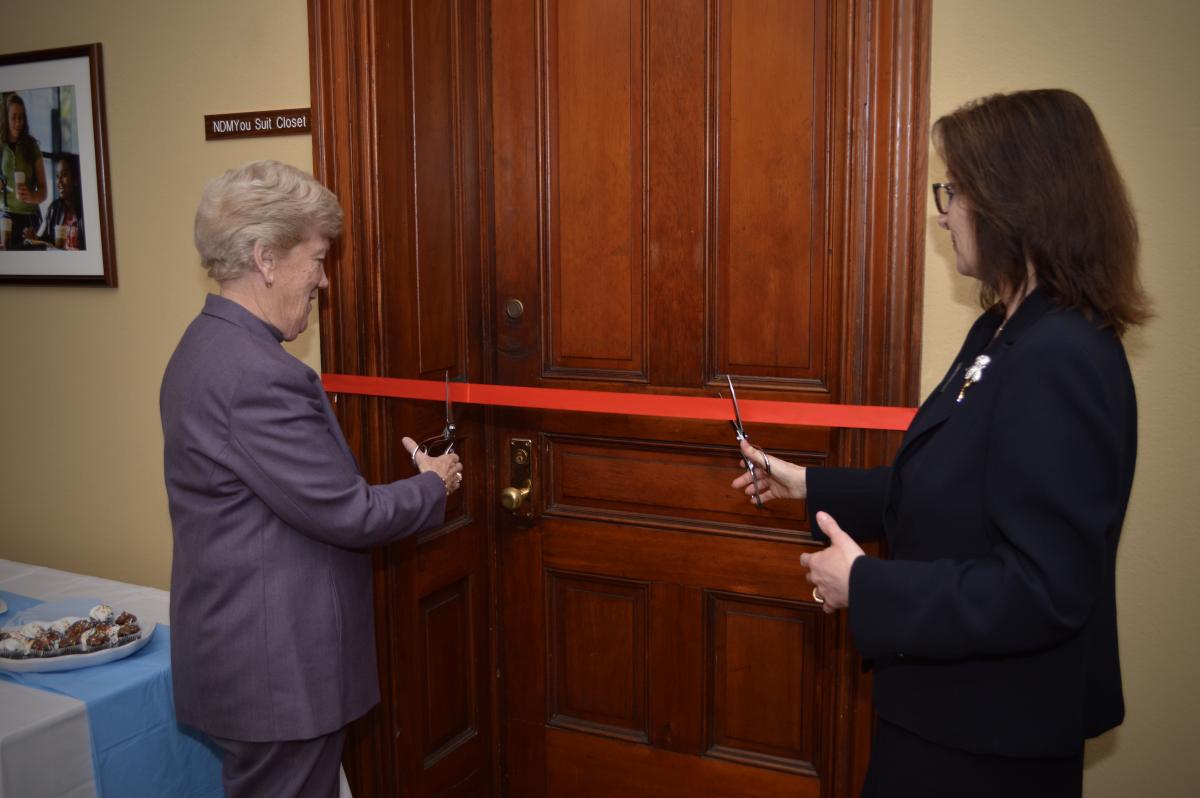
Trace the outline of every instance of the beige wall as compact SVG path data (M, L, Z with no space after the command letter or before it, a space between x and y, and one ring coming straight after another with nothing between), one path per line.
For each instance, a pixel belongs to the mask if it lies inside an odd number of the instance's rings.
M53 23L0 28L0 52L100 41L104 44L114 211L121 286L117 290L0 286L0 419L0 556L165 587L169 578L170 538L161 478L157 391L165 361L208 287L189 241L194 202L205 179L234 164L263 156L311 167L308 136L205 143L201 123L206 113L309 105L305 1L301 0L212 0L202 3L69 1L57 3ZM1129 348L1141 399L1141 458L1119 563L1120 618L1128 709L1127 724L1088 746L1087 796L1189 796L1200 779L1200 759L1190 749L1200 734L1200 708L1188 671L1200 659L1199 596L1191 571L1200 559L1200 537L1193 532L1200 491L1184 480L1198 471L1197 455L1184 443L1189 403L1200 394L1196 336L1183 326L1185 303L1196 294L1196 200L1200 116L1193 83L1199 74L1200 12L1195 4L1164 0L942 0L935 7L932 98L934 116L982 93L1051 84L1075 89L1094 105L1124 172L1142 223L1144 275L1159 315L1151 326L1132 335ZM970 284L955 275L947 241L930 222L926 271L923 386L934 385L976 312ZM305 335L294 352L317 366L316 335Z
M0 53L96 42L103 44L111 180L119 288L0 286L0 556L167 588L171 545L162 477L157 392L164 366L184 327L198 311L210 287L190 240L194 207L204 181L229 167L254 158L274 158L312 169L310 135L209 142L203 136L204 114L309 106L306 0L207 0L197 3L127 0L117 3L74 0L55 3L55 11L21 26L0 25ZM314 367L320 362L316 335L307 335L294 348Z
M1200 561L1200 537L1196 530L1200 490L1193 484L1198 468L1191 404L1200 393L1198 338L1186 322L1200 286L1197 267L1200 110L1195 83L1200 76L1200 4L1171 0L945 0L935 3L931 102L933 118L980 94L1054 85L1078 92L1093 105L1125 177L1141 224L1143 277L1159 317L1129 337L1127 345L1139 395L1140 423L1139 465L1118 560L1119 623L1127 707L1126 724L1088 745L1084 792L1089 798L1168 797L1200 795L1200 757L1193 751L1200 736L1200 703L1191 670L1200 657L1200 596L1195 571ZM956 275L947 236L931 223L928 228L922 383L930 391L957 350L964 330L977 313L971 282ZM933 158L930 179L941 179L941 164Z

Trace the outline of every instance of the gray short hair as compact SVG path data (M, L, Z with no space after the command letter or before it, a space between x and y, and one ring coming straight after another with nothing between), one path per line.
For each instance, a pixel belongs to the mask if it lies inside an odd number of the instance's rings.
M283 252L316 235L332 239L340 234L342 223L342 211L335 195L311 175L295 167L272 160L250 162L228 171L207 183L202 192L194 223L194 240L203 265L213 279L219 282L241 276L252 269L254 245L259 242Z

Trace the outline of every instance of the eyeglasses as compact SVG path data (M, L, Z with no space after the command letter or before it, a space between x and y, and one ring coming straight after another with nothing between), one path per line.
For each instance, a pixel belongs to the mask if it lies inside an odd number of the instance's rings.
M445 426L441 434L427 438L421 442L413 452L412 458L414 466L416 465L416 454L420 452L431 457L438 457L452 451L456 441L456 427L453 418L450 396L448 369L445 373Z
M956 193L953 183L945 182L932 183L932 186L936 208L940 214L947 214Z

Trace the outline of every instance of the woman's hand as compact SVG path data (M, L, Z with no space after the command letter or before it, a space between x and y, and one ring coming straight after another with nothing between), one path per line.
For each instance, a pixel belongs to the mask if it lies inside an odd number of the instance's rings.
M461 486L463 477L463 466L458 455L452 451L438 457L432 457L426 453L417 451L418 445L411 437L402 437L402 444L411 457L420 474L429 471L437 473L443 480L447 495L451 494Z
M849 583L850 571L854 561L865 554L861 547L846 533L828 513L818 511L816 520L821 529L830 539L829 547L819 552L802 554L799 563L809 571L805 579L814 586L814 599L822 600L824 612L828 614L849 606Z
M740 441L742 455L754 463L757 477L758 494L763 502L784 498L801 499L806 498L806 468L768 455L764 451L753 446L746 441ZM754 489L749 471L745 471L732 482L732 487L743 491L753 501Z

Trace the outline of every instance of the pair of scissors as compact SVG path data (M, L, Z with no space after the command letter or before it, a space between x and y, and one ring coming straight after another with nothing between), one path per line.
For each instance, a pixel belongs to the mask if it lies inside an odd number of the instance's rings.
M729 420L738 442L749 441L749 436L745 431L733 383L731 377L727 374L727 379L736 420ZM763 508L763 502L759 494L757 469L752 461L742 454L743 461L752 479L753 493L753 498L757 507ZM765 451L760 448L759 451L763 453L764 459L764 472L770 476L770 462L766 455Z
M416 466L416 454L419 452L432 457L437 457L453 451L457 435L457 431L453 416L452 404L450 394L448 370L445 371L445 426L441 434L424 439L414 450L412 456L413 465Z

